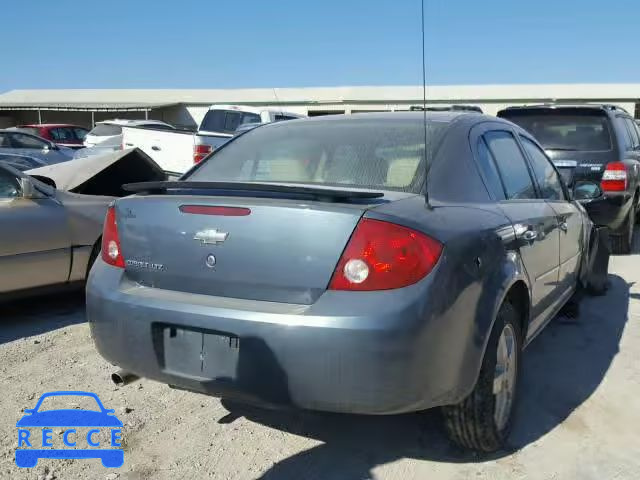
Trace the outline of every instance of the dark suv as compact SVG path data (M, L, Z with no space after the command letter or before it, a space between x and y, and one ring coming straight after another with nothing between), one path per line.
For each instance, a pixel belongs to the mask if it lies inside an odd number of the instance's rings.
M632 116L624 109L610 105L541 105L537 106L511 107L499 112L498 116L514 122L536 137L556 166L569 186L580 180L599 181L605 198L588 209L593 221L598 225L608 226L611 230L611 246L613 253L622 254L631 253L633 233L640 197L640 132Z

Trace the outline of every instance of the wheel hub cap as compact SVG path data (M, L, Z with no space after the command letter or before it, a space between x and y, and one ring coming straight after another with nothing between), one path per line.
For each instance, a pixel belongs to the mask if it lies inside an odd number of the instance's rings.
M498 341L496 364L494 376L493 389L493 393L495 398L494 419L498 430L504 429L510 417L515 388L517 365L516 342L515 332L512 326L507 323L502 331Z

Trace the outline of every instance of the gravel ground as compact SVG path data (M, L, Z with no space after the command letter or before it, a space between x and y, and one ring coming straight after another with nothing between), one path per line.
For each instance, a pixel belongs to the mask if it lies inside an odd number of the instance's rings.
M640 255L611 258L611 289L605 297L585 299L578 319L557 318L526 351L519 411L509 450L485 459L450 447L440 430L437 412L389 417L374 417L263 411L229 404L210 397L170 389L164 385L145 380L117 389L108 380L113 368L99 357L93 346L85 319L82 295L68 295L31 300L0 306L0 478L21 479L194 479L205 478L228 479L425 479L635 479L640 478L640 363L637 359L640 343ZM119 469L105 469L98 460L41 460L35 469L18 469L13 462L17 438L15 424L24 408L31 408L42 393L54 390L83 390L97 393L107 408L113 408L124 424L125 465Z

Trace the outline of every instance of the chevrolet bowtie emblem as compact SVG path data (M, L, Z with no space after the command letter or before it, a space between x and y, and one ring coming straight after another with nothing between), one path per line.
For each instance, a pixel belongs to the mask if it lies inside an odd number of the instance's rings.
M202 245L215 245L223 243L228 237L228 232L221 232L215 229L206 230L200 231L195 234L194 239L200 241Z

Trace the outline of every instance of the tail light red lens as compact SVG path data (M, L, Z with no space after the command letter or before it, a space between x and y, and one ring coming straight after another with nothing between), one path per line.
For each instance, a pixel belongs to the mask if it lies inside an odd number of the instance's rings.
M104 262L115 267L124 268L125 266L124 260L119 239L118 231L115 212L115 208L112 206L108 207L103 230L102 242L101 249L101 255Z
M626 191L627 187L627 172L625 164L621 162L614 162L607 164L601 182L601 187L603 191L613 192Z
M194 145L193 152L193 159L195 165L200 162L212 151L212 147L208 145Z
M393 223L365 218L359 222L337 265L329 286L329 290L341 290L364 291L396 289L414 284L430 273L436 264L442 252L442 246L439 242L420 232Z

